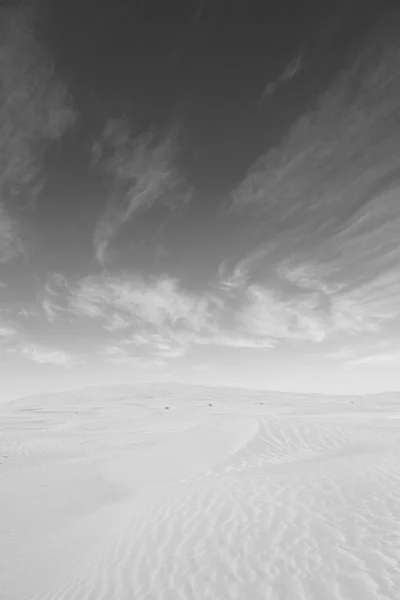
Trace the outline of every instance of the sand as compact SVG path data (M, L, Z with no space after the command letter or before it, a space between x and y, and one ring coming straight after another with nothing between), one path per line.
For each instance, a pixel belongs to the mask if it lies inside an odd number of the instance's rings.
M352 397L283 394L185 386L144 385L129 388L122 386L24 398L0 407L0 600L400 600L400 394Z

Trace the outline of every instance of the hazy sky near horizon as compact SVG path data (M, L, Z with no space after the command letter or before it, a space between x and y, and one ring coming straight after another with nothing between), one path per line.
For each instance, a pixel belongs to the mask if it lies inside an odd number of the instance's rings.
M117 1L61 0L44 10L39 34L55 62L55 68L71 93L78 118L74 126L47 152L42 167L45 183L33 209L0 213L0 396L11 397L36 391L147 379L330 393L400 390L400 255L399 251L400 101L400 63L399 12L390 14L382 3L309 1L268 3L254 0Z

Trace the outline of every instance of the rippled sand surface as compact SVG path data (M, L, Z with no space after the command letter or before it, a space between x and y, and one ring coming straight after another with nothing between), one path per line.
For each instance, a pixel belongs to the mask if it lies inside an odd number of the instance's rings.
M268 393L198 387L149 385L135 388L120 387L24 398L0 408L0 600L287 600L400 600L400 395L337 397Z

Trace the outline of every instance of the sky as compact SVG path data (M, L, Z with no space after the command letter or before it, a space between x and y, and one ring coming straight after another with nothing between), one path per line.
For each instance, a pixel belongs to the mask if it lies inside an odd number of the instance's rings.
M344 394L400 390L400 275L399 230L400 128L399 11L390 12L389 3L348 1L170 0L60 0L56 3L39 2L34 34L55 66L50 75L62 83L64 91L52 95L53 116L41 129L29 129L29 157L35 173L24 178L25 146L7 146L8 165L15 160L11 187L2 186L0 206L0 400L45 391L140 381L172 381L290 391ZM6 73L0 50L0 82ZM10 100L7 110L19 111Z

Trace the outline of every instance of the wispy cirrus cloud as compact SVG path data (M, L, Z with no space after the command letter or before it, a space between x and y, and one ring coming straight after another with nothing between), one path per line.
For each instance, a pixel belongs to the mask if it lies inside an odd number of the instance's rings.
M250 169L247 176L233 193L233 208L238 210L251 206L258 206L261 215L275 228L284 223L286 227L303 223L311 231L321 228L325 230L350 219L375 195L377 182L384 183L388 188L391 177L398 180L400 135L396 126L398 109L400 104L397 88L400 77L398 70L400 47L384 43L374 44L359 55L357 59L319 99L317 105L293 124L279 146L267 152Z
M286 84L299 74L303 69L304 56L298 53L294 58L287 63L285 67L277 78L266 83L262 94L259 103L259 107L267 99L271 96L282 86Z
M4 306L0 306L0 345L4 347L8 347L13 344L20 336L20 327L17 321L12 317L10 308L3 305Z
M335 295L332 300L332 316L336 328L345 330L349 328L357 331L377 331L384 322L396 320L400 315L400 269L396 269L390 274L383 275L341 294Z
M16 220L11 217L2 203L0 203L0 263L5 263L12 259L17 257L25 252L25 246L20 238L18 225Z
M122 329L130 326L144 324L162 329L171 326L180 326L193 330L198 330L211 326L212 319L210 298L205 297L197 298L193 295L179 289L177 281L166 276L147 282L140 277L87 277L78 282L68 300L69 309L77 315L102 318L110 329Z
M318 315L318 299L315 295L286 299L281 296L278 291L259 285L250 285L246 291L246 301L237 316L238 323L243 330L257 338L288 339L300 339L318 342L325 338L327 328L323 315Z
M109 346L104 346L99 349L98 353L101 355L106 356L110 356L110 357L118 355L123 354L125 353L123 348L113 345L107 345Z
M341 270L315 260L304 262L293 256L274 264L269 264L265 271L264 282L251 281L251 273L247 275L251 283L228 287L227 292L229 302L233 301L235 319L242 331L252 335L278 340L299 340L319 342L326 340L333 334L340 333L351 336L367 332L380 332L387 322L395 322L400 315L400 268L392 268L376 276L364 277L361 283L348 281ZM235 303L237 296L241 301Z
M59 348L45 345L41 343L37 343L34 339L30 339L26 332L18 324L4 323L0 323L0 345L3 351L6 355L18 358L22 357L30 361L41 364L52 364L70 368L84 363L84 358L76 353L68 352Z
M340 8L334 5L331 10L324 11L324 16L314 36L307 35L308 39L303 41L300 45L292 58L285 66L277 78L266 83L259 104L259 106L279 89L296 77L304 70L323 57L326 51L330 48L335 37L339 32L346 12L354 10L354 7L346 5Z
M126 346L122 346L108 345L109 346L104 346L99 350L99 354L103 357L106 362L116 365L129 365L140 368L157 367L165 366L165 358L171 358L169 357L163 357L162 354L150 356L137 355L129 351Z
M197 336L194 341L195 344L217 346L228 348L246 349L247 348L273 348L277 342L271 337L256 337L234 332L224 332L219 334L217 333L211 336Z
M24 307L20 309L19 309L17 313L18 316L21 316L27 319L28 318L34 318L38 316L38 310L32 308L28 308Z
M389 352L372 354L351 359L345 365L349 367L354 367L360 365L383 366L392 366L396 365L400 366L400 350L394 350L393 352Z
M120 358L135 355L139 353L165 359L179 358L187 353L192 347L209 345L236 348L269 348L274 345L271 337L266 338L236 328L231 310L225 306L224 299L209 291L198 296L182 289L177 280L164 276L147 280L137 276L115 277L88 277L81 280L71 287L71 293L67 300L68 310L78 317L96 318L103 328L120 337L120 342L108 347L107 354Z
M102 274L84 277L64 285L54 299L63 314L97 321L105 337L110 336L113 340L104 356L125 361L134 357L165 359L180 358L197 347L214 346L236 349L275 348L282 342L294 342L321 343L338 334L354 341L356 335L367 333L379 333L386 323L400 315L396 298L400 288L397 271L386 273L360 286L353 286L328 279L332 273L316 261L306 263L297 261L292 257L269 271L269 277L263 282L250 282L225 288L221 286L216 294L214 286L198 295L183 289L178 280L165 275L145 279L137 274L124 273L119 275ZM393 288L393 294L388 294L389 283Z
M220 290L234 297L240 289L246 300L238 314L239 323L248 331L281 339L325 340L337 333L356 339L361 334L381 334L388 323L398 324L400 300L400 246L398 239L400 220L399 190L400 186L400 131L396 124L400 107L399 84L400 43L383 36L374 40L336 80L309 111L291 126L279 145L261 156L232 195L232 211L245 211L257 218L257 226L265 240L240 260L230 274L225 265L220 274Z
M390 221L382 222L389 213L398 221L400 211L397 199L400 182L400 134L397 122L400 100L397 91L400 81L399 68L400 46L398 42L384 38L372 42L318 99L315 105L291 126L278 147L272 148L257 160L232 196L232 211L251 210L257 214L257 222L263 226L266 243L261 245L247 257L249 267L258 265L263 262L282 258L285 253L314 250L316 246L330 244L330 248L342 264L352 264L353 244L358 245L360 256L362 245L364 254L381 254L390 243L398 248L397 239ZM370 243L367 250L360 236L353 240L354 227L360 231L373 230L378 245ZM382 225L391 236L383 235Z
M63 310L57 304L53 302L48 298L44 298L42 301L42 307L44 311L48 321L51 323L55 322L57 315L57 313L61 310Z
M83 360L78 356L62 350L50 348L34 344L34 343L21 344L18 348L12 350L34 362L42 364L52 364L66 367L68 368L82 364Z
M45 281L43 294L38 294L38 299L47 319L49 323L54 323L57 319L58 314L66 310L65 309L58 300L60 296L65 296L68 291L68 283L65 277L61 273L53 272Z
M17 331L14 327L6 325L1 325L0 323L0 340L2 340L7 341L12 339L16 336L18 332Z
M151 132L140 135L134 135L125 119L109 119L99 140L92 146L93 164L98 164L111 176L113 190L104 212L96 226L93 241L97 258L100 263L106 262L109 243L116 239L122 226L133 218L138 211L148 210L156 203L165 205L172 210L179 204L187 202L190 197L190 191L179 172L176 163L177 157L176 130L172 130L163 136L158 136Z
M249 274L245 261L242 261L236 264L232 272L229 272L226 262L224 262L219 266L218 273L218 278L215 287L223 291L228 294L233 295L235 294L238 288L243 288L247 282Z

